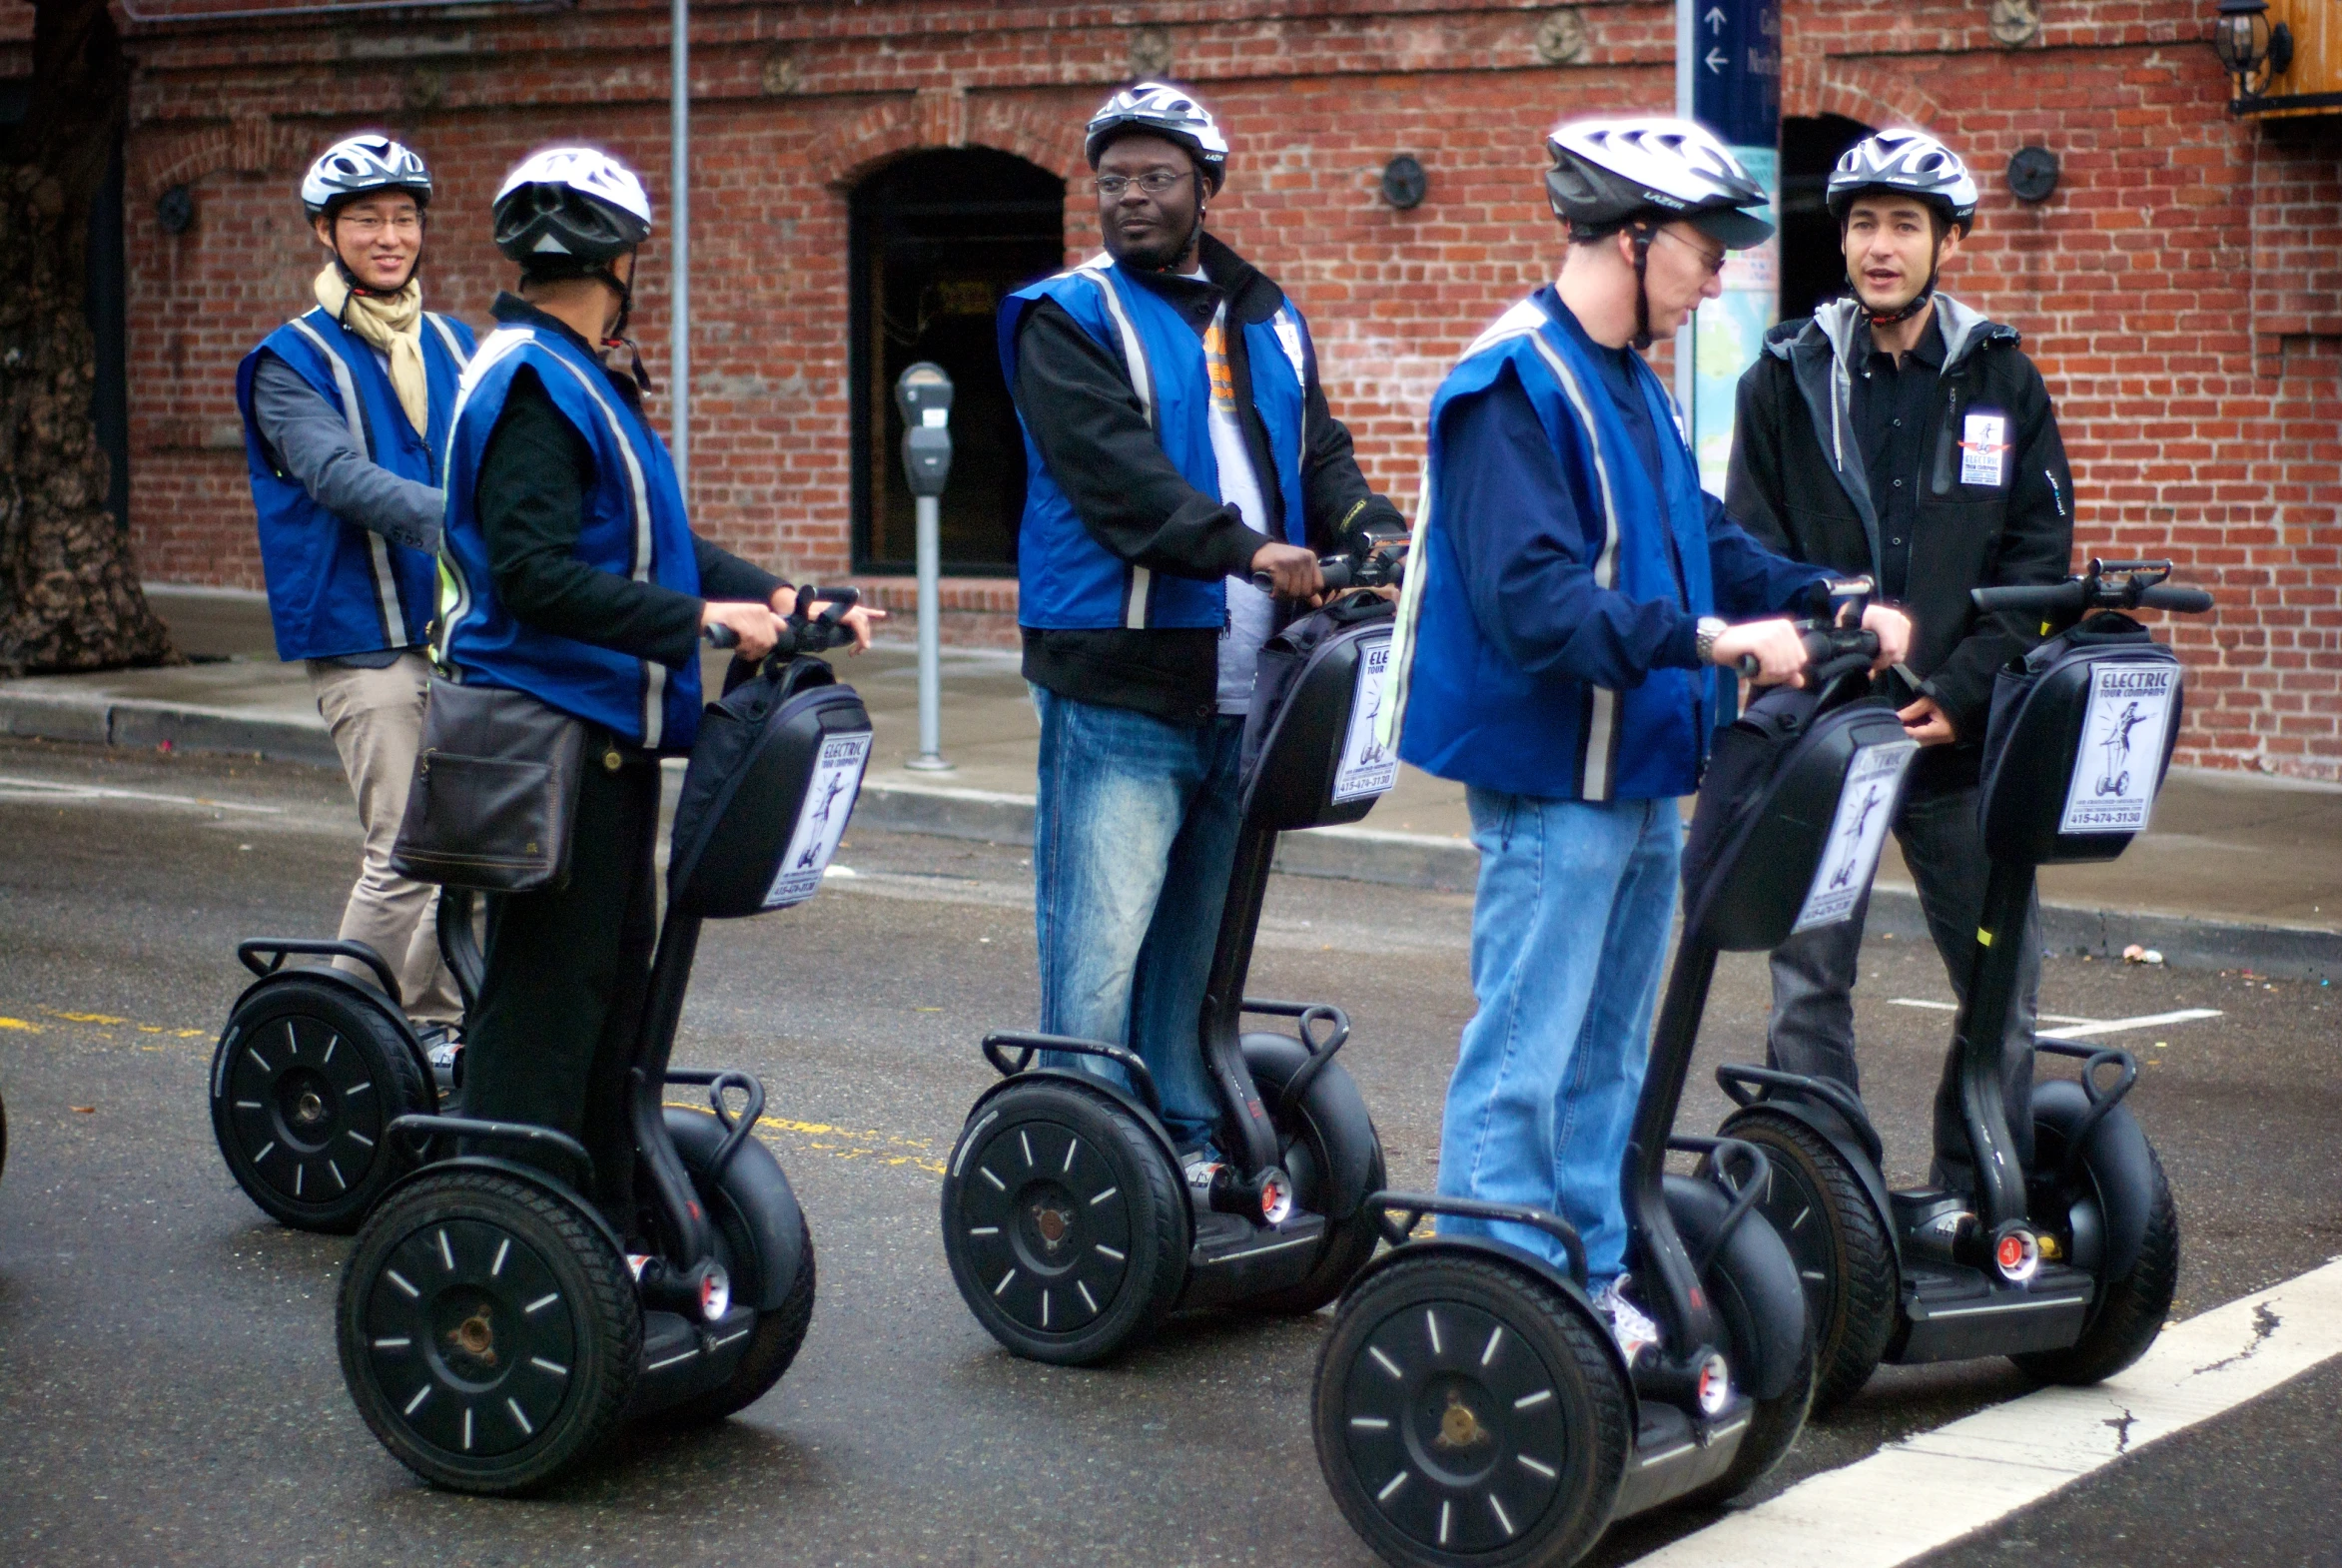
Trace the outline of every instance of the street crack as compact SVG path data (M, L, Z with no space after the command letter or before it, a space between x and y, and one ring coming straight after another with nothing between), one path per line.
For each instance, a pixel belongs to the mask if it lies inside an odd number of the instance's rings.
M2106 1419L2102 1424L2115 1430L2117 1437L2117 1457L2127 1452L2131 1429L2137 1418L2126 1406L2119 1417Z
M2269 1339L2283 1321L2268 1302L2256 1304L2254 1311L2254 1336L2249 1343L2236 1353L2197 1369L2199 1374L2225 1368L2250 1357Z

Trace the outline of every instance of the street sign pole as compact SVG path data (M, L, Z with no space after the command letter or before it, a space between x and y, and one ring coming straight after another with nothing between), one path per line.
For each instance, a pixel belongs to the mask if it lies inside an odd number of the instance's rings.
M1778 0L1678 0L1678 111L1688 98L1690 116L1719 134L1771 199L1760 215L1778 224L1781 51ZM1738 379L1761 351L1763 336L1778 318L1779 235L1759 248L1731 254L1722 276L1723 296L1699 308L1690 331L1678 339L1677 388L1705 488L1722 493L1731 446Z
M947 374L937 365L925 361L909 367L897 382L896 398L906 426L903 449L906 479L915 499L915 539L917 583L917 669L919 716L919 753L905 764L913 770L943 772L955 768L940 753L940 498L947 480L952 454L948 418L955 389Z

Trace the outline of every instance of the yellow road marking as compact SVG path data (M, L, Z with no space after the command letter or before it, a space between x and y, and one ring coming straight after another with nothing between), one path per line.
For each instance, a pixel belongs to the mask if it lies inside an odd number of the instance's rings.
M5 1029L37 1033L41 1032L39 1026L26 1021L10 1017L0 1017L0 1029Z
M206 1029L192 1029L139 1023L113 1015L91 1012L78 1012L42 1006L31 1010L52 1019L93 1026L130 1026L144 1034L180 1039L212 1039L216 1032ZM15 1017L0 1017L0 1029L42 1033L42 1026ZM112 1039L112 1035L101 1029L99 1038Z
M805 1122L767 1115L759 1119L758 1126L789 1134L806 1141L802 1147L843 1160L868 1160L891 1167L910 1167L939 1176L945 1173L944 1161L922 1152L934 1150L933 1142L874 1131L858 1131L826 1124ZM706 1111L705 1102L665 1102L675 1109Z

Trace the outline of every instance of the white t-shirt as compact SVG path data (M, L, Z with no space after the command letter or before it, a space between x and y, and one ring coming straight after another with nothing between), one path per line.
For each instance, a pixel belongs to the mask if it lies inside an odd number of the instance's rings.
M1219 500L1237 508L1248 525L1273 536L1275 531L1233 401L1232 387L1220 385L1227 364L1224 353L1225 307L1223 302L1207 332L1206 354L1213 381L1209 426L1219 478ZM1260 649L1274 630L1274 609L1270 596L1253 585L1248 571L1226 577L1227 621L1222 630L1217 653L1217 711L1225 716L1248 713Z

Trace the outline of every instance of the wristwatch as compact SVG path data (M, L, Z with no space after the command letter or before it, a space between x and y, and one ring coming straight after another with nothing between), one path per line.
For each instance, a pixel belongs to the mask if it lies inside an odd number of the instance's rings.
M1718 637L1727 629L1728 623L1719 616L1704 616L1697 619L1695 645L1698 664L1705 665L1713 662L1713 648Z

